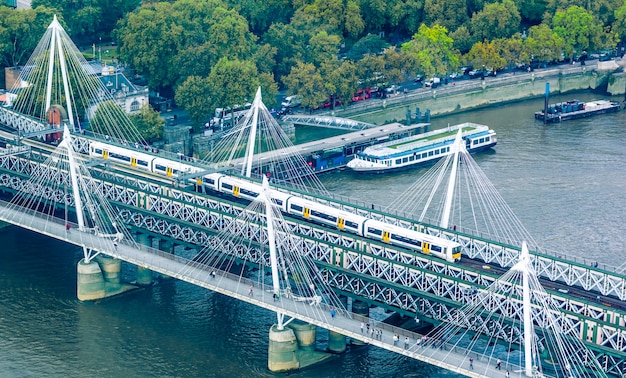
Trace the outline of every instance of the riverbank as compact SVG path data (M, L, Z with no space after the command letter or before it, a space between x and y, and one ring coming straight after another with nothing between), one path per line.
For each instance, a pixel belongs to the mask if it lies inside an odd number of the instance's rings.
M332 115L380 125L397 121L401 122L407 119L408 114L414 117L418 110L423 114L428 108L431 116L449 115L458 112L545 96L546 83L549 83L550 94L561 94L574 91L593 90L608 95L618 95L626 93L626 75L622 69L625 62L608 61L586 66L566 65L551 69L538 70L530 73L515 73L497 77L489 77L484 80L466 80L452 83L433 89L421 89L413 93L398 93L386 99L374 99L342 109L326 112L326 115Z

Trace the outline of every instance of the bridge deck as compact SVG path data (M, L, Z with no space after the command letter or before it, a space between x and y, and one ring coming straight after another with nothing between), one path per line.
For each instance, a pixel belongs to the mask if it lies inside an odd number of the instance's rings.
M355 339L471 377L491 377L504 376L503 371L495 369L495 362L488 358L457 347L436 346L432 339L428 344L418 344L415 340L422 340L422 335L357 315L342 311L333 319L329 314L330 308L325 305L314 305L284 297L275 302L270 290L258 290L250 297L249 286L254 285L253 281L221 271L213 279L210 274L213 268L197 263L185 258L144 246L137 246L133 241L122 241L116 249L112 243L109 249L102 249L102 239L92 233L82 232L77 229L67 232L63 220L44 217L33 211L8 207L7 202L0 202L0 220L61 240L80 246L96 250L111 256L234 298L277 312L281 312L289 316L342 334ZM361 332L361 322L367 322L383 332L379 340ZM509 369L512 377L522 377L519 366L503 366L504 370ZM394 334L402 335L400 342L395 346L392 339ZM409 347L405 348L403 340L404 335L411 339ZM473 370L469 369L469 357L474 358Z

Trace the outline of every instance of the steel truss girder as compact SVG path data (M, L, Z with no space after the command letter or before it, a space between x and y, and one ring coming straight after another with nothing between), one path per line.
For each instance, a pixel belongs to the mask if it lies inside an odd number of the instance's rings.
M523 338L523 330L507 322L494 322L479 316L466 316L459 311L458 304L451 301L442 301L438 298L429 294L425 295L417 290L406 290L402 288L381 285L379 281L366 276L352 274L347 272L325 267L322 271L322 275L332 287L343 292L350 293L381 305L389 306L432 319L437 323L453 321L458 325L513 343L520 343ZM626 371L626 358L618 358L617 356L591 346L590 350L598 364L608 374L614 374L620 376ZM576 319L561 316L559 324L571 334L574 330ZM520 312L522 308L511 307L511 304L503 305L498 305L496 300L484 301L492 308L499 308L514 313ZM542 315L533 310L533 320L541 320ZM582 351L570 351L574 353L585 353ZM487 308L485 312L492 312Z
M457 265L419 255L402 253L386 246L370 244L367 250L375 256L393 260L389 262L379 259L367 261L367 255L361 255L358 265L346 252L343 263L350 269L376 277L380 275L391 283L399 283L405 286L417 285L420 290L432 293L464 303L463 291L468 287L470 283L483 286L491 284L495 279L475 272L466 271ZM101 177L112 181L99 180L92 182L93 190L102 192L109 199L130 206L138 207L187 222L191 225L199 224L204 227L225 227L227 218L239 215L243 210L235 204L224 202L176 189L167 188L167 193L173 197L163 197L163 186L156 183L144 182L138 178L128 179L125 175L113 172L99 170ZM313 237L317 240L294 241L306 247L305 253L322 262L331 263L333 251L336 247L344 251L355 246L354 238L347 234L332 232L290 221L288 226L303 236ZM179 225L171 225L163 219L153 216L146 220L133 214L133 222L152 231L175 236L181 240L200 245L209 238L205 235L198 235L192 228ZM601 316L606 317L606 309L576 302L568 298L554 298L560 308L597 319ZM0 159L0 167L7 169L14 168L20 173L27 174L33 171L39 166L38 162L12 156ZM607 334L606 342L608 347L615 346L623 350L624 331L620 328L613 334ZM20 189L21 178L5 176L1 181L15 190ZM214 219L206 213L215 208L223 215L220 221L206 222L207 219ZM411 263L416 267L401 267L409 274L403 274L394 267L398 263L392 261L400 261L406 264ZM262 241L263 232L251 233L250 237ZM488 251L482 244L474 244L471 249ZM455 281L451 278L466 281L467 285L447 284ZM61 193L50 193L50 200L62 198ZM474 241L468 239L464 244L469 245Z

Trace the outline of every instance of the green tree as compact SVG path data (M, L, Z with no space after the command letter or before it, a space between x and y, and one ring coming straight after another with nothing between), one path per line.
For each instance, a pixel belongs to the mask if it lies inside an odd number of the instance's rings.
M376 54L380 52L387 47L389 44L378 36L379 35L369 34L368 35L360 39L355 43L347 54L347 58L353 60L359 60L364 56L370 54Z
M140 6L141 0L85 0L81 1L69 0L33 0L31 4L32 8L42 6L58 10L57 14L62 14L64 19L67 23L68 29L68 33L76 44L81 45L90 45L93 43L97 43L101 40L109 41L111 37L111 33L119 19L123 18L125 14Z
M562 53L564 52L565 44L564 40L548 26L545 23L540 25L531 27L528 32L528 36L524 41L524 46L525 50L530 57L531 61L548 62L560 59Z
M592 14L581 7L577 6L571 6L564 11L557 11L552 20L553 30L557 34L565 41L565 55L572 56L576 53L589 49L594 50L615 46L616 42L613 34L605 33L600 22Z
M163 134L165 121L159 114L159 112L155 111L150 105L146 103L140 109L138 113L130 115L130 119L138 130L143 139L150 143L161 139Z
M254 95L260 84L258 72L254 62L247 60L239 60L235 59L221 58L212 69L208 79L208 83L211 91L212 107L232 108L238 105L242 105L253 100Z
M524 24L528 25L539 24L542 20L544 12L545 13L547 4L547 0L514 0L516 4L517 8L520 12L520 15Z
M312 37L309 42L308 55L307 53L308 61L319 67L323 61L331 60L336 57L339 51L340 38L335 35L329 35L326 31L321 31Z
M475 67L481 67L487 69L499 70L504 68L506 65L506 60L499 55L496 45L491 42L477 42L472 48L466 57L469 63Z
M424 17L423 22L427 25L440 25L449 30L455 30L460 26L468 22L469 19L468 14L466 0L425 0L424 11Z
M475 38L479 41L501 38L508 38L520 30L521 17L518 8L512 0L503 0L501 2L486 4L483 10L473 15L471 19L471 29Z
M419 72L423 72L426 76L443 75L458 68L459 62L459 53L453 47L453 40L448 36L448 32L446 28L439 25L435 25L431 28L422 24L417 32L409 42L403 43L402 48L403 52L413 57L417 63Z
M4 6L0 6L0 66L11 67L25 64L53 19L54 10L41 6L34 9L16 10ZM63 23L63 19L59 19L59 22ZM4 75L4 69L1 74Z
M313 64L298 62L291 70L288 76L283 77L283 81L287 87L290 94L302 96L302 105L309 108L316 108L325 101L328 97L327 89L323 80L321 74Z
M336 59L329 60L323 63L321 70L323 73L322 77L326 83L326 89L327 93L334 94L345 106L350 103L358 86L359 79L357 75L357 69L355 64L350 61L341 61L335 58Z
M614 15L615 21L612 28L613 32L615 32L620 40L626 39L626 0L623 0L622 4L619 8L615 10Z
M215 107L214 105L217 100L213 95L208 77L204 78L197 76L189 76L185 81L176 88L175 95L175 100L177 104L185 109L189 114L193 124L194 132L198 132L201 125L209 119Z
M391 26L396 28L401 32L411 35L416 33L424 17L424 2L421 0L405 0L403 1L399 1L394 5L390 14L390 20Z
M500 39L493 40L497 52L506 62L506 66L510 67L514 67L518 65L526 65L530 64L530 56L519 33L510 38Z
M463 25L454 31L455 32L450 33L450 36L453 40L453 47L462 53L467 53L471 49L472 45L476 42L474 38L470 33L467 26Z

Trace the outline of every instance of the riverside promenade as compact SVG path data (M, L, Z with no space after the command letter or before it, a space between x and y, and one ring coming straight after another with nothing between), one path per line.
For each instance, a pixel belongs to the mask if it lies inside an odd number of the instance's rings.
M332 115L380 125L405 120L409 110L414 118L417 108L423 113L429 108L431 117L516 101L545 96L545 84L550 83L550 94L560 94L574 91L589 90L604 91L608 96L625 94L626 88L626 74L624 70L625 60L612 60L605 62L592 61L583 66L579 64L551 66L545 69L540 69L530 72L518 72L502 74L495 77L487 77L483 80L478 79L453 81L435 88L422 88L404 93L395 93L384 99L374 98L352 104L345 108L339 107L335 109L317 113L319 115Z

